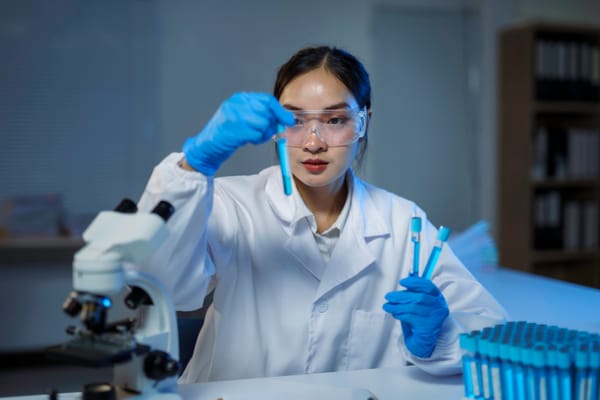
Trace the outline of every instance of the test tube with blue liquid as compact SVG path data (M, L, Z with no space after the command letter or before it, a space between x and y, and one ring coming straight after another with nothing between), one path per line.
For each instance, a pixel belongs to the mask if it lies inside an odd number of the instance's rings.
M495 326L493 329L492 338L487 343L487 349L489 369L489 379L491 383L492 399L503 399L501 375L501 365L499 355L499 342L502 336L502 326Z
M433 272L435 266L438 260L444 243L447 241L450 234L450 229L441 225L438 231L437 238L431 253L426 264L425 269L422 276L426 279L431 279Z
M277 150L282 176L284 192L285 195L290 196L292 193L292 177L287 150L287 140L285 134L285 126L281 125L278 125L278 130L275 136Z
M422 228L421 217L413 217L411 220L411 240L413 243L413 268L410 276L419 276L420 247L420 236Z
M572 387L571 364L571 345L563 345L558 349L557 356L557 366L559 381L559 398L562 400L572 400Z
M529 341L522 350L523 362L525 366L525 384L526 398L529 400L533 400L536 398L535 375L535 369L533 363L533 345L531 341Z
M532 375L531 379L533 384L533 397L529 398L532 400L547 400L547 381L546 358L547 349L545 344L541 343L537 343L532 350Z
M464 352L462 358L463 380L464 381L465 397L470 398L479 398L481 395L481 388L479 366L479 357L477 353L477 336L479 335L479 331L474 331L470 333L464 333L459 335L459 343Z
M503 400L515 400L515 384L513 364L510 355L511 342L510 337L504 336L499 345L499 355L501 362L501 376Z
M516 340L510 345L509 349L510 359L512 364L514 381L514 400L527 400L526 383L526 370L528 366L525 362L529 349L526 347L521 347L520 341Z
M547 347L546 353L547 375L547 388L548 400L560 400L560 386L558 372L557 346L553 343L550 343ZM558 340L557 338L554 340Z
M591 340L589 357L588 382L587 380L588 388L587 392L588 394L587 398L596 400L600 395L598 382L600 370L600 343L597 339Z
M493 327L487 327L482 329L477 341L477 346L479 357L481 389L482 395L484 399L490 399L493 397L492 384L490 377L490 367L488 349L489 342L492 338L494 331Z
M574 390L575 388L574 398L579 400L580 399L584 400L587 399L588 364L588 358L589 348L588 343L583 342L577 345L575 352L575 375Z

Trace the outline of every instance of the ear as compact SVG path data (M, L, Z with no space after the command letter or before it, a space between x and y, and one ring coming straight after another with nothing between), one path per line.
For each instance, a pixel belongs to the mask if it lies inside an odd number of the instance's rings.
M366 133L366 129L368 124L368 119L370 118L371 112L371 111L366 109L366 106L365 109L361 110L358 115L357 127L357 131L360 138L361 137Z

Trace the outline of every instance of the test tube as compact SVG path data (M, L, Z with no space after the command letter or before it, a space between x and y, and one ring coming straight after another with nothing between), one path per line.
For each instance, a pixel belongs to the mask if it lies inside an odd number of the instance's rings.
M424 279L431 279L433 272L435 266L439 257L444 243L447 241L450 234L450 229L441 225L438 232L436 241L434 245L431 253L427 262L423 275Z
M532 370L534 391L531 400L547 400L547 383L546 360L546 345L542 343L537 343L532 350Z
M598 383L600 368L600 343L597 339L593 339L591 343L590 348L589 359L589 363L587 387L587 399L597 400L600 394L598 390Z
M575 367L574 398L583 400L587 399L588 367L588 358L589 346L587 342L582 342L577 345L575 352Z
M511 342L510 337L505 334L500 343L499 344L499 356L501 364L501 379L503 400L515 400L515 385L513 364L510 355Z
M502 400L502 388L501 367L499 355L499 343L502 333L502 325L498 325L493 328L492 338L487 343L487 348L489 372L489 378L492 390L492 399Z
M525 395L528 400L533 400L535 397L535 387L533 365L533 353L532 344L530 340L521 348L522 356L522 361L524 366L525 372Z
M411 222L411 240L413 243L413 267L411 275L414 276L419 276L420 242L420 235L422 227L421 221L421 217L412 217Z
M478 367L479 362L477 352L477 336L479 335L479 331L472 331L474 332L459 334L459 340L460 346L463 350L462 362L465 397L470 398L478 398L481 394L481 383L480 371Z
M563 345L558 349L557 356L557 364L559 383L559 398L562 400L572 400L572 379L570 367L571 367L571 345Z
M291 172L287 150L287 140L285 136L285 126L281 125L278 125L278 130L275 136L276 145L277 149L282 177L284 193L286 196L290 196L292 193L292 185Z
M482 330L477 342L477 347L479 355L480 365L481 389L482 395L484 399L493 399L492 390L492 383L490 377L489 365L488 344L492 337L494 331L492 327L487 327Z
M557 348L555 344L549 344L547 348L546 356L547 366L547 388L548 400L560 400L560 388L558 372L557 355Z
M527 400L525 372L527 367L522 359L521 354L523 353L524 355L530 351L527 347L521 347L520 341L513 341L513 342L509 349L511 362L513 366L514 392L514 400Z

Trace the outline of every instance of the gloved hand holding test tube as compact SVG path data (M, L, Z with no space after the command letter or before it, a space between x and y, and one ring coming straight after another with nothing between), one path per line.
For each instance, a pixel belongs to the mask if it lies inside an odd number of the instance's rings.
M400 321L406 347L415 356L421 358L427 358L431 356L435 348L443 324L449 313L448 306L444 297L440 290L430 279L441 252L443 245L448 238L450 230L443 226L439 229L436 242L428 259L423 275L419 277L418 272L418 267L420 240L420 218L415 217L411 221L411 238L415 246L413 258L413 268L408 277L403 279L399 283L407 289L389 292L384 298L388 301L383 306L384 310Z

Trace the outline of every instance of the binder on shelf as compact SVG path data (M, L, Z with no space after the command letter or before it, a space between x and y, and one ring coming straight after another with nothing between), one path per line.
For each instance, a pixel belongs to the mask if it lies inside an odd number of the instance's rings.
M563 230L562 203L561 194L557 191L545 191L535 195L533 206L534 208L534 241L533 239L534 248L538 250L562 249L564 236Z
M600 99L599 85L600 69L600 45L590 37L575 37L567 35L563 38L551 38L537 37L535 43L535 71L534 88L536 99L543 101L572 101L595 102Z
M600 131L591 129L571 128L562 128L539 126L534 135L533 144L532 179L538 181L546 179L573 180L585 180L597 178L600 169Z

